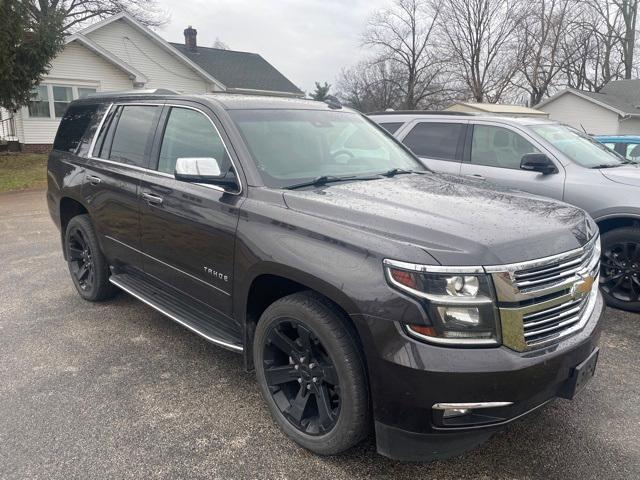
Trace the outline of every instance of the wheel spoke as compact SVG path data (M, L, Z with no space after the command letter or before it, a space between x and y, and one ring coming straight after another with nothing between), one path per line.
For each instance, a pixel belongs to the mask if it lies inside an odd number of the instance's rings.
M618 274L607 277L606 278L607 281L613 281L618 279L624 276L625 274L623 271L622 273L618 273Z
M72 247L71 245L69 248L69 256L70 260L78 260L81 258L82 254L82 250L77 248Z
M326 385L317 385L314 389L318 410L319 420L319 424L322 430L328 430L334 421L334 415L331 406L331 400Z
M605 269L617 269L620 267L615 263L611 262L607 262L603 259L601 262L601 267ZM609 260L611 259L606 259Z
M305 410L309 400L308 390L305 387L301 386L295 398L287 409L285 413L291 418L299 425L301 421Z
M85 276L89 273L89 269L85 263L79 270L77 274L78 281L79 280L83 280Z
M311 346L310 333L308 329L303 326L304 325L299 324L297 327L297 332L299 336L300 342L304 350L309 351L311 350Z
M279 385L285 383L295 380L297 376L297 373L293 366L294 365L286 365L284 366L265 368L265 378L268 385L273 386Z
M296 348L293 341L284 334L278 329L274 329L269 339L276 347L289 356L296 351Z
M617 278L617 280L613 286L610 288L613 290L617 290L622 284L624 280L624 275L618 275L620 276L615 278Z
M630 301L638 301L639 297L639 295L638 288L636 288L635 283L633 276L629 276L629 284L630 288L629 291Z
M335 368L332 364L327 366L323 366L322 369L323 375L323 379L328 383L335 386L339 385L337 373Z
M630 261L630 253L629 248L630 244L628 243L624 243L623 245L622 252L624 257L623 261L628 262Z

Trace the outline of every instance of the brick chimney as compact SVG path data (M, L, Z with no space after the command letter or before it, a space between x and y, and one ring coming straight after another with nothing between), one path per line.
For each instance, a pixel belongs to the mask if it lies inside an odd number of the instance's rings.
M189 51L197 51L197 30L193 28L190 24L184 31L185 45Z

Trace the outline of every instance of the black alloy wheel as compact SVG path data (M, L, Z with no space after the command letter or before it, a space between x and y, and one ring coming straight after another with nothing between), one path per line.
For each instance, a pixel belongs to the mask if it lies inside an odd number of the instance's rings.
M92 290L95 282L95 266L91 249L80 228L75 228L69 232L68 241L68 258L71 274L75 277L76 283L81 290L88 291Z
M253 359L261 392L273 419L287 436L301 446L321 455L336 455L354 446L369 434L372 424L364 354L358 344L357 332L343 311L327 298L313 291L301 291L278 299L266 308L258 320L253 341Z
M601 262L601 277L600 286L604 292L616 299L625 302L636 302L640 301L640 244L631 242L623 242L610 245L604 250Z
M266 335L266 343L263 353L264 376L274 401L281 413L296 429L308 435L321 435L333 430L340 415L340 386L334 363L316 334L307 326L294 319L283 319L271 326Z
M73 217L69 222L66 228L64 238L64 246L69 270L76 289L82 298L89 301L99 301L113 297L119 290L109 282L110 271L109 266L102 252L93 225L89 216L85 214Z

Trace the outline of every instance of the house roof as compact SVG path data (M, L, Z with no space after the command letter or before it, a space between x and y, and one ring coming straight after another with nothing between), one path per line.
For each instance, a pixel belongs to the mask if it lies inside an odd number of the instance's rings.
M182 43L170 43L174 48L204 70L224 83L228 91L276 93L303 95L302 91L298 88L259 54L198 46L195 51L189 49Z
M640 80L622 80L610 82L598 92L590 92L574 89L566 89L557 93L551 97L536 105L536 108L541 108L565 94L572 94L612 111L622 116L640 116Z
M444 110L448 110L456 106L461 106L482 112L493 113L516 114L538 116L546 116L546 113L536 109L517 105L485 103L456 102Z

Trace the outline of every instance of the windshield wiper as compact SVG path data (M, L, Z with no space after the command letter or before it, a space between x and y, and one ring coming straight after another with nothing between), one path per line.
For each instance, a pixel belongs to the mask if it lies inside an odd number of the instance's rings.
M426 172L406 169L397 168L393 168L385 172L380 174L380 175L388 177L392 177L396 175L403 174L423 174Z
M592 169L597 169L614 168L619 167L627 163L625 162L626 163L614 164L603 164L590 167Z
M340 176L324 175L320 176L308 181L295 184L284 187L286 189L295 189L310 186L321 186L330 183L356 179L358 177L354 175L350 176Z

